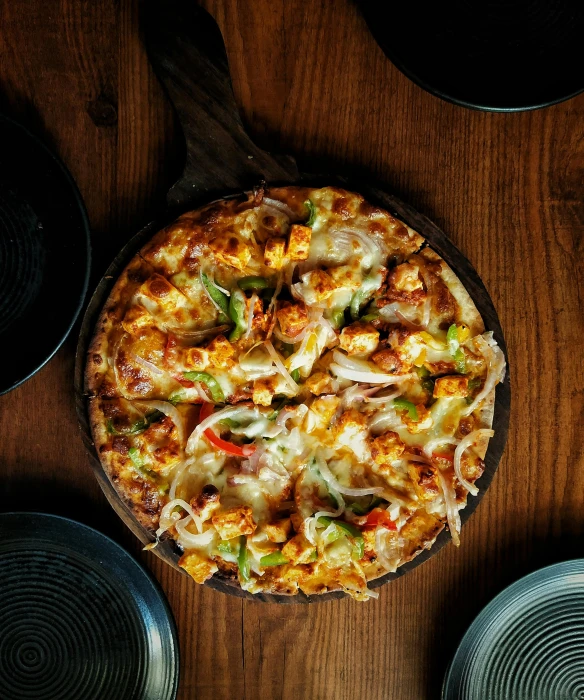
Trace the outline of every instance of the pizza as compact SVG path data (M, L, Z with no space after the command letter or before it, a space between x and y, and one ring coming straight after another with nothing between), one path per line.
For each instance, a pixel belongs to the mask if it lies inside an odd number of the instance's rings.
M185 214L158 233L134 256L117 280L102 311L88 353L85 378L93 440L104 470L139 522L153 533L152 545L171 537L181 551L179 564L198 584L216 576L252 593L315 594L340 590L361 601L377 595L367 584L404 564L432 545L445 526L459 545L460 511L477 491L492 428L496 385L505 377L505 358L458 276L415 230L358 194L336 188L260 187L244 195L217 201Z

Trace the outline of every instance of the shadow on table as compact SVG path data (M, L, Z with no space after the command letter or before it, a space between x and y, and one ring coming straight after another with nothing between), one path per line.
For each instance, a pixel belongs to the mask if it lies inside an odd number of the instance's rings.
M89 526L103 533L127 549L136 549L135 545L137 541L109 506L104 496L100 493L98 498L91 498L85 493L64 480L37 477L27 474L26 478L12 478L0 484L0 512L40 512L66 517Z
M448 667L462 638L475 618L488 603L505 588L524 576L538 569L556 563L584 556L584 545L581 537L574 534L555 539L545 538L526 541L519 538L505 549L501 555L501 550L482 561L466 567L456 582L456 588L443 602L440 612L432 622L437 632L433 639L438 642L429 652L428 683L426 697L430 700L441 699L442 684ZM489 572L489 579L484 578L484 571Z

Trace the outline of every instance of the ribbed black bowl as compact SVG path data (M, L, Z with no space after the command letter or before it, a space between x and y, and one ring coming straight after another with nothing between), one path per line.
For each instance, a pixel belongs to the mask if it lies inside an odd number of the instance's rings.
M443 692L443 700L584 700L584 560L580 559L556 564L537 571L521 579L503 591L480 613L465 635L456 653L446 677Z
M20 125L0 115L0 359L2 366L0 377L0 394L5 393L24 381L47 362L61 345L71 328L79 312L87 289L90 261L89 226L83 203L73 180L61 162L35 137Z
M170 700L175 698L178 679L178 647L174 622L167 604L158 587L130 555L109 538L82 524L58 516L23 513L9 513L0 515L0 698L8 700Z

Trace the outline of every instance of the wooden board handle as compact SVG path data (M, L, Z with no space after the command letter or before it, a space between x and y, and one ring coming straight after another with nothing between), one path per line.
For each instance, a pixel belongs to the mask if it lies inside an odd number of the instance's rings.
M179 208L215 193L223 195L228 191L247 189L261 180L289 182L298 180L299 175L295 161L291 156L272 155L256 146L245 132L234 97L223 39L215 20L192 0L147 0L143 3L141 18L148 54L156 74L163 85L176 111L185 139L186 156L183 174L168 192L167 201L170 208Z

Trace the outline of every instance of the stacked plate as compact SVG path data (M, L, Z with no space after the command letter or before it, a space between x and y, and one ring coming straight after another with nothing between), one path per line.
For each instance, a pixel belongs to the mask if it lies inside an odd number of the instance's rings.
M443 700L584 700L584 560L573 560L547 567L521 579L498 595L479 615L468 630L459 647L446 677L443 690Z
M159 588L140 566L116 543L93 529L60 517L40 514L11 513L0 516L0 698L16 700L172 700L176 695L178 679L178 644L172 615Z

